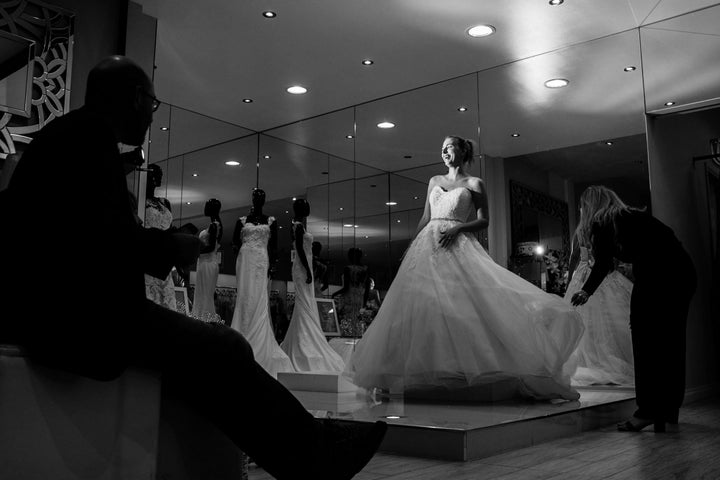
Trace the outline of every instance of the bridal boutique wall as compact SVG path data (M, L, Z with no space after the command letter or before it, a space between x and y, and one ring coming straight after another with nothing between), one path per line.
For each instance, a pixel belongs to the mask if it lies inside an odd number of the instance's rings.
M717 259L718 252L713 249L712 241L717 242L717 233L712 234L708 185L706 181L706 162L709 169L718 168L712 166L709 160L694 162L692 157L710 154L709 140L720 137L720 107L699 112L661 116L648 116L650 167L650 177L652 188L653 213L664 222L673 228L693 259L698 273L698 289L692 302L688 322L687 379L690 386L707 386L713 384L717 390L720 377L718 367L720 363L720 328L717 321L720 316L720 272ZM667 278L668 282L684 282L683 278Z

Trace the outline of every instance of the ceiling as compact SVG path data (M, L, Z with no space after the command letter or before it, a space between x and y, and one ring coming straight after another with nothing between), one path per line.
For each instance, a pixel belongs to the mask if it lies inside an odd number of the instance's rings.
M158 18L155 81L159 98L169 103L243 127L260 131L469 73L482 70L642 26L674 31L676 36L684 39L683 32L718 33L717 18L702 14L661 25L656 23L719 3L705 0L567 0L559 6L550 6L547 0L442 0L397 0L381 2L374 0L312 0L235 1L221 0L137 0L144 8L145 13ZM472 38L465 33L468 28L481 22L495 26L496 34L482 38ZM286 88L297 83L308 88L306 95L288 95ZM260 14L267 9L277 12L277 18L267 19ZM376 63L366 68L360 62L368 57ZM242 103L243 98L253 98L253 103Z

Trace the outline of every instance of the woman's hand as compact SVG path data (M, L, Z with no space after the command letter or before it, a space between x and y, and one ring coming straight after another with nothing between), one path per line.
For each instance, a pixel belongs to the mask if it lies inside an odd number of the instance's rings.
M573 306L580 306L584 304L588 301L589 295L586 291L582 290L580 290L573 295L571 299L571 302Z
M453 243L460 232L459 226L455 226L443 232L441 229L441 235L439 241L440 246L445 248L449 247Z

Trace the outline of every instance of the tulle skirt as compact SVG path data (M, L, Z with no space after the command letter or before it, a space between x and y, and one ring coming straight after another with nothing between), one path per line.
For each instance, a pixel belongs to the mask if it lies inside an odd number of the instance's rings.
M520 396L541 399L561 398L575 400L580 395L570 387L570 375L575 368L567 363L583 332L582 319L575 309L561 298L547 293L495 263L473 235L461 234L449 248L439 247L440 231L453 226L453 221L432 220L419 234L409 248L378 314L358 344L345 371L355 384L367 388L377 387L418 397L486 401Z
M618 271L612 271L603 281L586 303L578 308L585 325L585 332L573 357L578 368L572 377L572 383L581 386L595 385L599 384L634 385L634 367L631 336L629 324L630 316L630 301L633 283ZM591 270L588 262L580 262L568 287L565 297L568 301L573 294L581 289Z

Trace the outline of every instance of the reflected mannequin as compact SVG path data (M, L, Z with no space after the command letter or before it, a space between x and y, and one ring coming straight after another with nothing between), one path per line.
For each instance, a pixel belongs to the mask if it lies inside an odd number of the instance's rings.
M209 226L200 232L199 237L203 243L203 247L197 263L196 283L192 313L197 318L207 317L212 320L217 316L214 299L216 286L219 273L218 251L223 232L223 227L220 218L221 202L214 198L207 201L203 212L210 220Z
M598 385L615 385L632 386L634 382L634 367L630 327L630 299L634 283L614 268L607 276L587 303L576 308L583 318L585 330L577 349L573 354L577 369L572 378L572 383L579 386ZM581 289L590 274L594 262L590 246L584 241L580 245L576 231L573 241L573 248L570 264L571 278L564 296L565 300L570 302L575 293Z
M359 326L361 310L364 309L367 299L370 278L368 274L368 267L362 264L363 251L359 248L353 247L348 250L348 264L343 271L343 287L332 295L333 297L341 302L341 309L345 318L350 320L353 327L352 336L361 336L365 325Z
M156 228L162 230L167 230L171 228L173 217L171 210L170 202L165 198L156 197L155 193L157 188L161 185L163 173L159 165L155 164L148 165L145 210L145 215L144 228ZM172 310L177 310L172 273L163 279L157 278L145 273L145 289L147 298L156 303Z
M466 173L473 159L472 141L450 135L443 142L441 157L448 170L446 175L435 175L429 181L424 213L395 278L377 315L357 345L346 370L355 384L367 389L377 387L410 397L466 401L489 401L520 397L577 400L580 395L569 386L571 369L565 365L577 345L583 331L582 319L574 309L560 298L549 294L494 262L478 240L476 233L489 225L486 190L482 180Z
M292 227L293 247L295 255L292 267L292 277L295 288L295 303L289 328L282 344L283 349L289 357L295 369L300 372L332 372L341 373L344 369L345 365L342 359L334 349L328 343L321 328L320 318L315 298L313 276L309 261L312 253L313 236L306 229L306 220L310 212L309 203L303 199L297 199L293 204L294 216Z
M327 279L328 268L327 264L321 260L320 255L322 248L322 244L317 241L312 241L312 264L315 296L319 298L323 296L323 294L328 288L328 277Z
M277 226L274 218L263 214L262 209L265 202L265 192L257 187L252 193L252 208L249 215L240 218L236 223L233 239L233 247L238 253L236 262L237 298L231 326L245 337L252 347L256 360L267 372L276 378L278 372L290 372L294 371L291 361L277 342L273 331L269 310L268 277L271 261L275 257L277 238Z

